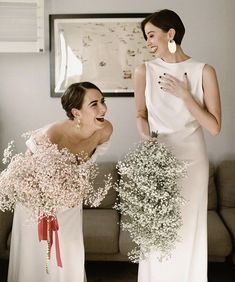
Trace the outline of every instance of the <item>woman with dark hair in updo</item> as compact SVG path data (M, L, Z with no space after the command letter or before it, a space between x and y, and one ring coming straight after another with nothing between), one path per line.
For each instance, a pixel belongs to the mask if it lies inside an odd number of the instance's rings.
M216 135L220 132L221 124L221 111L219 89L214 68L207 64L196 61L182 51L181 43L185 32L184 26L179 16L174 11L163 9L150 15L142 21L141 26L147 46L155 56L154 60L145 63L136 68L134 81L135 87L135 97L137 113L137 125L140 136L144 140L154 140L151 136L151 132L157 132L159 141L164 143L174 154L177 158L188 163L186 178L180 183L182 196L186 199L187 203L183 206L181 212L183 221L183 225L179 232L180 240L176 245L169 260L160 262L158 258L159 254L157 250L153 250L150 256L139 263L138 282L207 282L207 218L208 160L202 128L208 130L212 135Z
M63 210L55 216L58 221L59 230L57 226L59 238L59 246L61 258L58 258L58 240L55 236L51 251L51 255L48 274L45 269L46 261L45 242L39 242L37 223L33 224L31 223L27 224L28 214L28 209L22 205L17 204L15 209L12 233L8 278L8 282L81 282L86 281L84 266L84 252L82 222L82 204ZM47 136L52 144L56 144L59 151L65 148L71 153L75 155L85 154L91 158L95 158L107 147L107 143L112 133L112 126L110 122L105 119L107 109L102 92L93 84L89 82L81 82L70 85L61 98L62 105L69 119L51 124L41 129L37 130L36 137ZM30 154L36 153L38 144L36 138L31 137L26 143Z

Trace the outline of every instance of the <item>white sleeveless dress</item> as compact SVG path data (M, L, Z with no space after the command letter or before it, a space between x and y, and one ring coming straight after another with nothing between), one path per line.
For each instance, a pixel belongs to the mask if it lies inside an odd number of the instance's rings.
M189 165L187 171L187 177L181 181L182 193L183 197L188 201L186 205L182 207L182 211L183 225L180 231L181 241L176 243L176 247L168 261L160 262L156 259L156 253L153 251L148 259L140 261L138 273L138 282L207 282L207 200L208 178L208 160L202 128L188 110L182 100L172 95L161 90L158 83L159 77L166 73L170 74L181 80L186 71L190 85L191 93L198 103L203 105L202 72L204 65L203 63L197 62L191 58L183 62L177 63L167 63L160 59L156 59L146 63L146 87L145 96L148 113L148 118L150 130L159 132L159 141L164 143L175 155L179 159L187 161Z
M15 209L13 222L8 273L8 282L86 282L86 278L84 264L83 219L83 210L81 205L74 208L70 208L60 213L58 213L57 218L59 225L58 236L59 234L59 245L62 263L62 268L57 266L55 243L55 236L53 239L53 243L51 251L51 257L48 264L49 274L46 273L47 243L46 241L39 242L38 235L38 225L29 221L30 210L20 204L17 204ZM92 157L94 160L107 149L108 143L103 144L98 146ZM37 149L37 145L31 137L26 143L27 147L33 152ZM47 127L40 130L46 131Z

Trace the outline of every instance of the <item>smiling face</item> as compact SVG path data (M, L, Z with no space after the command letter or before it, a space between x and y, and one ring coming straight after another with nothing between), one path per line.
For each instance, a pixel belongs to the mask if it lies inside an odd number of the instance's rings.
M144 28L147 39L146 42L147 47L153 52L156 57L163 57L169 54L168 45L168 41L174 37L174 33L175 33L173 29L171 29L167 32L165 32L161 29L157 27L149 22L147 22Z
M81 122L81 126L84 127L89 127L89 129L92 129L97 130L103 127L104 125L104 117L106 113L107 109L103 95L96 89L86 89L86 90L82 106L82 108L78 110L74 108L73 107L72 112L74 116L79 118Z

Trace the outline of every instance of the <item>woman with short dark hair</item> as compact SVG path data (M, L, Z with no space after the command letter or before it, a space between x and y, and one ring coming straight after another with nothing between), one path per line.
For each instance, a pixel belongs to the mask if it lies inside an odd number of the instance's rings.
M179 16L173 11L164 9L150 15L143 20L141 26L147 46L156 58L137 67L135 71L134 83L137 114L137 125L140 136L144 140L154 140L151 136L151 132L158 132L158 140L166 145L175 155L179 159L188 162L187 177L180 182L182 189L181 193L187 202L181 209L183 224L179 232L182 241L177 242L170 259L162 262L158 261L159 254L157 250L152 250L150 257L139 262L138 282L207 282L207 200L208 178L208 158L202 129L209 131L212 135L216 135L220 132L221 124L221 110L218 84L214 68L207 64L196 61L183 51L181 44L185 31L184 26Z

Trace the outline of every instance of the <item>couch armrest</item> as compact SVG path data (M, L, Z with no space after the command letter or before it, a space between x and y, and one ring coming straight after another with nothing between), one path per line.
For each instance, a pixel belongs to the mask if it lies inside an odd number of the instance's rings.
M208 255L212 257L219 257L224 258L232 253L232 244L230 235L219 215L216 211L208 211Z
M220 213L223 219L231 234L233 241L233 245L235 248L235 208L222 208L220 211Z

